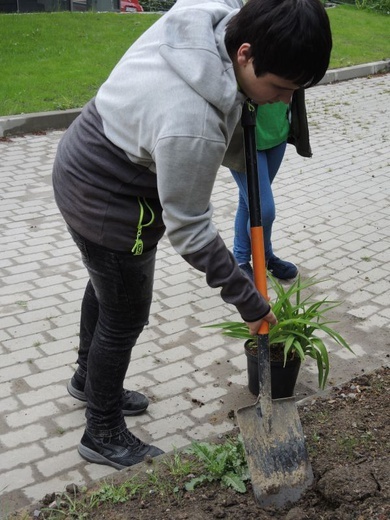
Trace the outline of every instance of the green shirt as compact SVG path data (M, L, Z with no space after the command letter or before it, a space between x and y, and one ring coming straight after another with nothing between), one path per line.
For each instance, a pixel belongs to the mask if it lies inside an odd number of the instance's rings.
M271 104L259 105L257 108L256 133L257 150L265 150L277 146L287 140L290 125L287 116L289 106L282 102L279 102Z

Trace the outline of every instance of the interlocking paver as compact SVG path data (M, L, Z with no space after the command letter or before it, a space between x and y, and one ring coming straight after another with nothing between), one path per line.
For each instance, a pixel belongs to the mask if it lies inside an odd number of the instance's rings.
M83 431L85 406L67 395L66 384L74 369L77 355L79 311L86 276L76 248L68 234L53 199L50 174L57 143L64 132L54 131L41 135L23 135L0 142L0 224L0 482L1 506L6 512L8 504L22 506L41 498L48 492L63 490L68 483L85 484L114 473L112 468L87 463L79 457L76 447ZM389 362L390 302L390 148L387 141L390 131L390 78L389 74L316 87L306 91L313 159L300 158L290 145L274 185L277 213L273 238L276 253L297 263L303 276L317 276L327 279L315 290L343 302L334 312L338 329L354 347L355 355L331 347L331 381L336 384ZM217 290L207 287L203 275L195 271L174 252L164 237L158 249L154 299L150 321L134 350L125 385L145 392L151 400L150 411L141 416L125 419L135 434L167 450L228 431L234 426L229 411L254 402L247 388L246 361L241 342L223 337L218 330L201 328L212 322L240 318L234 308L222 303ZM237 188L229 172L221 167L213 193L215 223L228 246L232 246L234 213L237 201ZM298 398L317 391L315 367L310 361L302 367L297 388Z

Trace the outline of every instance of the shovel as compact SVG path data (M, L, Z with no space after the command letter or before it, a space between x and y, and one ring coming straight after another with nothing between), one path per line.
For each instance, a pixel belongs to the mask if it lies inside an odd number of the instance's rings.
M254 495L257 503L263 507L283 508L287 504L296 502L313 481L313 475L306 448L304 436L296 404L293 397L274 400L271 397L271 380L268 324L264 319L257 336L259 377L259 395L255 404L237 410L237 418L246 452ZM263 296L267 299L266 269L257 166L257 153L255 137L256 109L248 99L244 105L241 123L243 128L248 190L252 253L255 285Z

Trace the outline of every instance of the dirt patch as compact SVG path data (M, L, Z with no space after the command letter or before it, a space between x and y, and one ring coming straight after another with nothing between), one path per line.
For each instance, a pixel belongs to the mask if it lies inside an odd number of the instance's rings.
M79 513L62 513L58 518L84 518L95 520L212 520L217 519L236 520L240 518L250 520L390 520L390 368L383 368L373 373L356 378L341 387L334 389L324 398L310 398L299 408L315 479L313 486L304 494L300 501L282 510L262 509L256 504L249 484L247 493L240 494L217 483L210 483L186 493L179 482L179 493L156 493L152 486L141 496L135 496L122 503L112 504L106 502L91 510L83 516ZM32 509L29 516L18 518L57 518L43 511L44 507L41 502ZM167 467L159 464L159 480L169 482L171 475ZM124 482L135 470L117 473L115 483ZM89 491L78 495L80 500L91 495ZM54 497L48 494L46 504Z

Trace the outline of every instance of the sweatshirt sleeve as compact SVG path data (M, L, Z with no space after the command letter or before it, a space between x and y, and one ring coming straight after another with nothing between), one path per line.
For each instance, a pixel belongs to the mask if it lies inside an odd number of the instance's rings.
M208 285L214 288L221 287L221 296L224 301L235 306L245 321L255 321L265 316L271 308L246 275L241 272L234 258L219 235L212 221L212 208L210 200L215 178L226 149L226 143L198 137L171 137L160 140L155 151L158 190L168 237L175 250L189 263L198 270L205 273Z
M242 273L232 254L226 247L221 237L218 235L213 241L198 252L183 256L188 263L197 269L205 273L207 282L210 287L215 288L222 287L221 292L222 299L227 303L235 305L243 320L249 322L256 321L264 317L270 310L270 306L257 290L252 282L246 275Z

